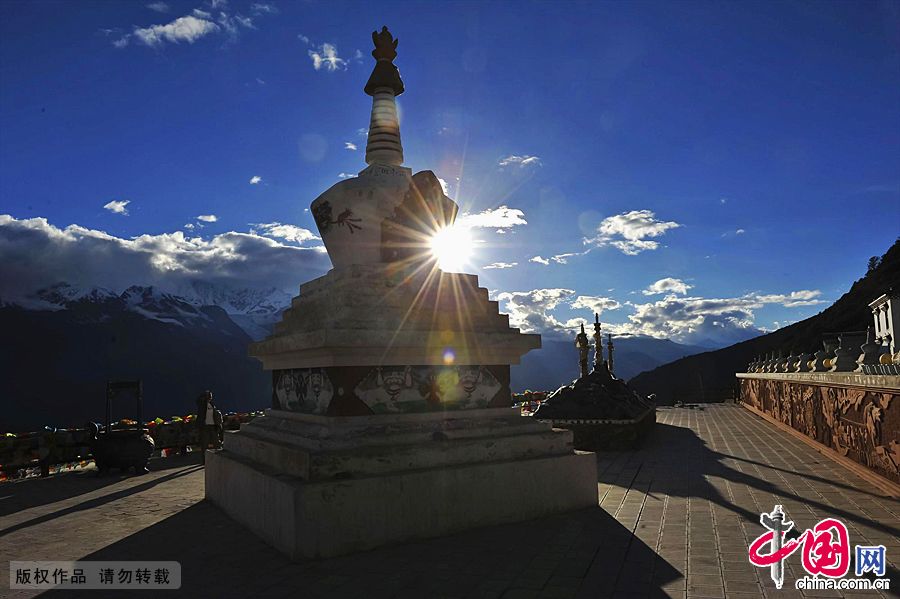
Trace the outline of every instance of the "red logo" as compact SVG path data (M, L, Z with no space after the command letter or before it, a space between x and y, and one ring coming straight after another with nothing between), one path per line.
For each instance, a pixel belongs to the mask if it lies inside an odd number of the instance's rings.
M802 546L802 563L805 570L812 576L821 575L831 578L838 578L846 575L850 566L850 548L848 531L845 525L837 519L829 518L822 520L811 529L805 530L798 538L786 541L784 536L793 527L793 523L786 521L780 505L776 507L772 514L761 514L761 522L768 530L753 541L749 548L749 561L757 567L772 567L772 577L779 589L783 580L783 568L782 561ZM770 550L766 553L761 553L766 548Z

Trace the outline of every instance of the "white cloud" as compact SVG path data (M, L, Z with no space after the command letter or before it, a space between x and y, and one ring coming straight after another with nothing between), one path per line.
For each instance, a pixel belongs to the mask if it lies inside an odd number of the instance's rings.
M491 292L502 305L502 312L509 314L511 324L527 332L536 332L552 336L572 337L573 327L585 319L575 318L563 321L554 311L561 307L600 313L628 306L632 311L625 324L607 324L604 328L617 334L642 335L668 339L683 343L694 343L707 346L731 344L758 335L761 329L754 324L755 311L769 304L780 304L786 307L796 307L819 301L815 299L821 294L818 290L804 290L772 295L750 294L741 297L723 298L681 297L671 294L662 299L643 304L623 303L609 297L578 295L571 289L537 289L523 292Z
M358 176L357 175L353 173L342 172L338 174L338 178L345 179L354 177Z
M236 15L232 18L241 25L247 28L252 29L256 29L255 25L250 17L245 17L241 15Z
M255 185L259 184L262 180L261 176L255 175L253 176L252 176L249 182L250 184Z
M209 10L194 8L191 13L173 20L166 24L158 24L145 27L135 27L133 32L112 41L114 47L123 48L134 40L151 47L160 47L167 43L192 43L205 36L215 33L224 33L232 39L236 39L240 28L257 29L252 18L238 14L230 14L223 9L214 14L216 8L227 8L227 2L221 1L209 3ZM253 4L253 15L270 14L278 11L272 5L262 4ZM146 6L158 12L166 12L170 9L165 2L155 2ZM272 9L268 11L261 7L268 7Z
M693 287L679 279L675 278L664 278L655 282L641 292L645 295L654 295L666 293L672 293L684 295Z
M309 49L308 54L312 61L314 69L318 71L324 68L327 71L333 72L339 70L345 70L347 67L347 61L338 56L337 47L333 44L327 42L320 45L317 51Z
M511 208L503 205L495 209L488 209L478 213L472 214L467 212L459 216L456 221L456 225L471 228L485 228L504 229L527 224L522 210Z
M0 279L0 298L14 299L62 281L81 286L99 286L119 291L133 284L152 285L173 289L188 281L199 280L245 287L273 287L293 292L300 282L325 273L329 267L329 260L321 248L287 245L276 240L251 233L227 232L210 238L188 237L181 231L156 235L142 235L128 240L73 224L60 230L42 218L18 220L8 215L0 215L0 261L4 266L4 275Z
M127 205L130 203L130 200L118 200L120 201L113 200L104 205L103 208L117 214L128 215Z
M752 294L731 298L678 297L671 295L651 303L634 305L635 312L628 317L630 322L626 327L630 332L687 343L705 343L711 340L722 343L736 342L750 337L760 330L754 325L755 311L767 304L778 304L789 308L816 305L826 302L817 299L822 293L818 290L800 290L784 294Z
M214 9L222 7L226 7L228 3L228 0L210 0L210 6Z
M348 141L347 143L346 141L344 146L346 150L356 151L358 148L356 144Z
M447 182L442 178L438 177L438 180L441 186L444 195L449 195L449 186Z
M660 221L655 218L655 213L649 210L634 210L604 219L597 228L598 235L593 238L585 238L584 243L601 247L609 245L618 249L627 255L635 255L646 250L656 250L659 246L659 242L647 238L655 238L661 236L667 231L682 226L674 221Z
M317 240L321 239L309 230L301 227L289 224L284 224L277 222L267 223L251 224L251 233L298 243L299 244L312 240Z
M149 46L160 46L166 41L173 43L187 42L191 43L219 29L216 24L208 20L190 15L180 17L165 25L155 25L145 28L136 28L132 34L137 40Z
M663 299L650 303L633 305L634 313L628 316L629 322L624 328L629 332L686 343L702 343L711 341L737 340L755 335L754 318L754 310L762 307L762 303L752 297L726 298L709 298L693 297L679 298L670 294Z
M539 166L542 164L541 160L538 156L522 155L510 155L501 159L498 163L499 167L516 166L520 168Z
M516 262L506 263L508 262L495 262L488 265L481 267L486 270L489 269L506 269L513 268L519 264Z
M265 3L255 3L250 6L252 14L256 15L265 14L276 14L280 11L274 5Z
M501 311L509 316L511 326L520 328L524 332L535 332L554 337L562 337L569 338L579 324L588 322L584 318L578 317L562 321L552 312L557 308L564 305L574 309L589 309L599 314L604 310L613 310L619 308L620 304L610 298L587 296L575 296L574 290L557 288L551 289L537 289L521 292L500 292L495 294L495 299L501 303Z
M302 34L298 34L298 39L299 39L304 43L308 45L311 44L310 38Z
M594 313L601 314L605 311L619 309L622 305L614 299L600 296L591 296L579 295L571 304L572 309L587 309Z
M582 252L564 253L555 255L550 258L553 262L560 264L567 264L570 257L585 255L589 250Z
M736 236L737 235L741 235L745 233L745 230L740 228L735 231Z
M249 29L256 29L256 28L251 18L243 16L239 14L232 16L221 10L215 18L221 28L232 40L237 39L239 31L239 25Z
M195 227L196 226L192 223L186 223L183 228L189 230L193 230Z
M774 303L783 305L785 307L797 307L817 305L827 302L818 298L821 294L821 290L800 290L785 294L780 294L760 295L756 296L762 303Z
M501 292L496 295L496 299L503 304L501 311L509 315L510 324L514 327L518 327L524 332L544 332L563 331L566 327L566 323L561 322L551 312L561 304L567 302L575 294L574 290L568 289L554 288L556 289L538 289L522 292Z
M211 214L209 215L200 215L196 217L197 220L209 223L215 222L218 220L216 215Z
M568 264L569 258L586 254L590 251L590 249L583 252L564 253L555 255L549 258L545 258L539 255L531 257L529 261L547 266L550 265L551 261L558 264ZM498 233L503 231L497 230Z

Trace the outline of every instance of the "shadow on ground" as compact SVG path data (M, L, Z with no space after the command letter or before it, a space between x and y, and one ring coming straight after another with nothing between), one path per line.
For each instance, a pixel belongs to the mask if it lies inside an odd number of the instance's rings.
M122 498L137 494L173 479L185 476L197 470L201 467L197 465L159 477L147 479L142 483L128 486L113 492L104 494L58 510L19 523L0 530L0 537L27 528L41 524L58 518L62 518L78 512L97 508ZM102 488L106 486L101 484L98 488Z
M22 480L0 483L0 518L22 510L62 501L98 490L121 481L140 477L130 473L126 474L117 471L101 475L94 467L84 470L61 473L42 478L30 478ZM147 467L153 472L163 471L200 463L199 453L167 458L158 458L150 460Z
M385 547L376 550L333 559L292 563L212 505L204 501L144 530L81 559L90 560L176 560L182 564L182 586L179 592L166 592L165 597L323 597L355 595L361 597L517 597L521 591L564 590L569 596L610 597L628 554L628 566L645 568L646 576L635 584L635 592L647 594L682 575L599 507L530 521L483 528L450 536ZM41 597L121 597L121 591L49 591ZM581 586L589 569L604 576L588 576L589 588Z
M734 459L778 472L787 472L766 464L714 451L707 446L705 441L688 428L661 423L657 423L654 431L639 451L646 454L638 475L651 480L649 492L674 496L706 499L740 516L749 522L758 523L760 515L735 504L723 495L708 481L709 476L740 485L744 485L758 491L792 499L810 506L819 513L833 516L862 525L871 525L870 519L805 496L800 496L770 482L729 467L722 461ZM846 489L845 485L801 472L788 472L794 475ZM617 472L601 473L599 477L600 483L623 484ZM900 529L885 525L885 531L895 536L900 536Z
M640 464L631 480L649 481L648 494L707 500L737 515L746 522L758 525L760 534L765 531L759 523L760 515L733 503L709 482L710 477L740 485L745 485L755 491L793 500L811 507L822 518L830 516L863 526L871 526L874 522L864 516L823 502L808 496L800 496L770 482L729 467L723 460L735 460L776 472L782 472L873 497L882 497L863 490L807 473L782 469L766 463L723 453L710 449L704 440L689 428L657 422L653 432L632 457L632 462ZM617 469L599 473L598 480L602 483L628 487L632 482L625 480ZM900 580L900 570L888 564L885 575L892 580ZM900 537L900 529L882 523L883 532ZM787 538L798 538L803 531L795 528L787 534Z

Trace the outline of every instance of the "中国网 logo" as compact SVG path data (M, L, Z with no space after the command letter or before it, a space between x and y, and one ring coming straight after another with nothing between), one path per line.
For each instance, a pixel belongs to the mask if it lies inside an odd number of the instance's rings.
M867 573L879 578L844 578L850 570L851 555L848 529L842 521L834 518L823 519L812 528L807 529L794 538L788 539L786 534L794 529L794 523L788 520L781 505L776 505L771 513L761 513L760 522L766 530L749 545L749 560L755 566L770 569L770 575L777 588L781 590L784 580L784 560L801 548L801 562L808 575L795 581L795 588L802 589L866 590L871 589L886 590L890 588L890 579L884 577L886 570L886 554L884 545L872 546L856 545L854 554L855 562L855 576L860 577Z

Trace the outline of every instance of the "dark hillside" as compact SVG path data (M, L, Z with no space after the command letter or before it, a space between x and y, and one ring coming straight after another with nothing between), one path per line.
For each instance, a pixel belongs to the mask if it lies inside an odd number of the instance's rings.
M0 307L0 325L4 342L0 350L0 432L34 430L46 425L58 427L80 426L89 420L100 421L105 413L105 384L107 379L142 379L144 386L144 417L149 418L182 415L192 412L196 395L206 387L214 391L217 404L224 410L255 409L269 405L270 374L263 372L260 364L247 356L248 337L219 307L209 306L198 309L197 313L206 317L184 322L163 322L123 309L122 302L111 300L99 305L85 304L61 311L32 311L14 307ZM135 407L129 403L114 407L113 418L134 417Z
M628 381L639 393L656 393L658 403L669 404L675 401L719 401L732 396L735 385L734 373L744 371L748 363L758 356L773 351L807 350L813 352L821 348L822 336L827 333L864 330L874 322L868 304L891 288L900 289L900 238L882 257L879 265L853 284L849 291L821 313L768 334L718 350L690 356L641 374Z

